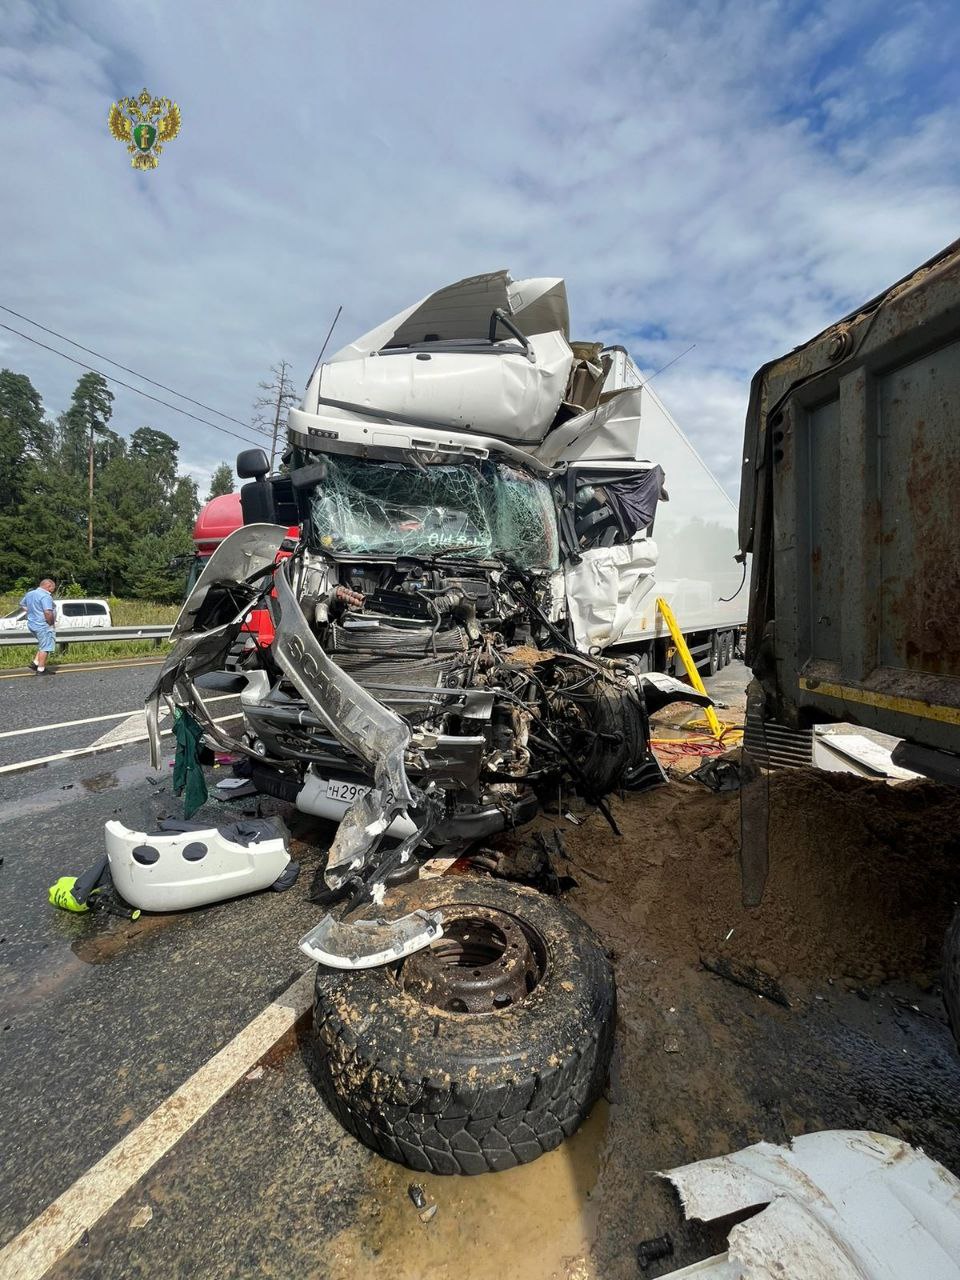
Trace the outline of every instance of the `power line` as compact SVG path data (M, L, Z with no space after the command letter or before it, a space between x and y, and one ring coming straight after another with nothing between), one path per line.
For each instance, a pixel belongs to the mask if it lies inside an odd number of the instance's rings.
M33 326L93 356L126 372L151 385L163 390L218 416L233 422L246 429L250 424L196 400L140 373L130 368L51 329L1 303L0 309Z
M5 324L0 322L1 328L70 362L89 371L97 373L107 381L132 391L145 398L181 414L211 428L233 437L246 444L259 443L221 426L170 403L110 375L103 374L101 370L91 366ZM246 427L249 431L256 428Z

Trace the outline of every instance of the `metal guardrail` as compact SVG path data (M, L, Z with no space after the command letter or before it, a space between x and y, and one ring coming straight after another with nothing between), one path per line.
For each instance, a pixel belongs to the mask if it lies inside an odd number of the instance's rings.
M71 643L84 643L102 641L111 641L152 640L156 646L169 637L172 627L168 625L148 625L99 628L59 628L56 635L58 649L65 648ZM26 628L13 631L0 631L0 647L18 645L36 645L35 637Z

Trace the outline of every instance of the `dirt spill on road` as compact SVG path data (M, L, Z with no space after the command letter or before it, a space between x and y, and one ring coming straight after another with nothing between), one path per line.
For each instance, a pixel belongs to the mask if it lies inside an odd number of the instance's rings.
M99 793L119 786L119 780L116 772L104 772L81 780L80 785L88 792Z
M74 939L68 946L59 945L46 952L33 963L29 976L16 987L6 983L2 992L3 1016L14 1016L31 1010L38 1001L54 996L62 998L89 966L103 964L126 952L178 919L177 914L142 916L135 922L113 919L83 917L66 923L71 926L88 928L92 931Z
M155 933L167 927L182 917L183 913L142 915L135 921L126 922L119 919L112 919L106 929L76 941L72 945L73 953L88 965L95 965L104 963Z
M576 1136L534 1163L503 1172L469 1177L443 1177L420 1174L379 1159L372 1166L373 1182L360 1221L333 1238L324 1251L324 1274L331 1280L350 1280L359 1275L375 1280L491 1280L595 1280L598 1274L588 1257L596 1228L596 1211L590 1195L598 1179L609 1118L609 1106L601 1101ZM438 1212L424 1224L406 1191L411 1183L419 1183Z
M146 779L156 780L157 775L144 761L130 764L118 766L112 773L101 773L79 781L56 785L38 791L28 796L0 804L0 825L8 821L18 821L26 817L55 811L77 800L85 800L90 794L112 789L123 789L141 783Z

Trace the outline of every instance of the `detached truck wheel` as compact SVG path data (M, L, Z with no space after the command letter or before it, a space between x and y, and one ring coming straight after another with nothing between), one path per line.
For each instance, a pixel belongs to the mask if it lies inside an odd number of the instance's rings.
M955 1041L960 1050L960 908L954 915L946 934L943 956L943 995Z
M613 1046L616 999L612 966L592 931L569 909L527 888L476 877L452 876L405 886L390 894L391 916L422 908L443 910L445 935L432 946L395 965L361 971L318 970L315 1009L319 1088L331 1109L347 1130L379 1154L419 1171L443 1174L478 1174L533 1161L577 1130L605 1086Z

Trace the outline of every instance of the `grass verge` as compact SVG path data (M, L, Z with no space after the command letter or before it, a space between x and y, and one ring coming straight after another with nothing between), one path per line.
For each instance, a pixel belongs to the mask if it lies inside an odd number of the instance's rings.
M169 649L165 643L158 648L152 641L108 641L110 642L71 643L66 650L56 652L51 659L51 665L82 663L91 663L138 657L162 658ZM32 645L0 646L0 670L25 669L33 658L35 651Z

